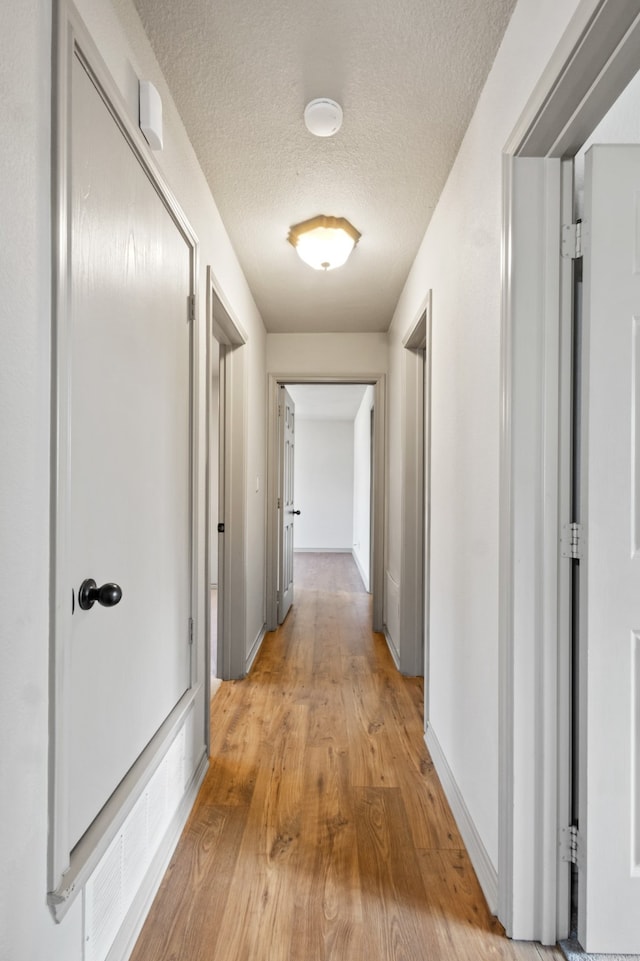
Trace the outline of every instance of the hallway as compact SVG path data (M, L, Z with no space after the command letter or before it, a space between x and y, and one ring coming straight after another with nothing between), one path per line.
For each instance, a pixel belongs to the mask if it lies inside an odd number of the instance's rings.
M371 632L370 596L364 592L350 555L304 555L296 557L296 601L282 628L267 637L249 678L223 684L213 703L211 767L132 956L132 961L387 961L500 958L515 961L551 961L559 957L554 950L506 940L498 923L490 916L426 750L422 730L422 681L398 675L382 636Z

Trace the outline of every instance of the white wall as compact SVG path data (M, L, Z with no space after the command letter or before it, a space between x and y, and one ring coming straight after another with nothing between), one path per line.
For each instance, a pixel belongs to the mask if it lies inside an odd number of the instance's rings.
M498 504L500 415L501 227L501 155L505 143L578 3L574 0L519 0L493 67L398 304L390 331L389 436L391 465L400 463L401 412L402 408L401 343L429 288L433 289L431 469L431 585L429 686L430 724L466 806L478 838L496 869L498 860ZM399 583L401 512L399 477L390 471L387 573Z
M354 454L352 421L303 419L296 417L294 457L295 461L294 497L296 509L301 509L301 515L295 518L294 531L294 550L351 551L353 532L353 486Z
M269 333L267 337L267 372L274 375L286 375L338 377L345 376L363 377L385 373L387 369L387 335L378 333L364 334L335 333L329 334L319 334Z
M353 509L353 555L362 576L366 591L370 589L371 477L371 411L374 401L373 388L368 385L353 424L354 464Z
M213 336L211 340L210 429L209 495L210 499L210 534L209 557L209 577L211 586L217 586L218 580L218 558L219 540L217 529L219 511L218 507L219 495L219 453L220 377L219 365L220 361L220 345Z
M9 30L5 11L0 39L0 129L2 133L2 175L0 179L0 220L10 237L0 260L0 321L3 343L0 355L1 448L0 467L0 636L2 640L2 669L0 673L0 729L2 733L2 774L0 778L0 907L0 957L39 961L75 961L81 957L80 927L81 905L78 901L66 926L56 928L46 907L48 751L49 535L50 251L50 64L51 4L46 0L26 0L12 8Z
M0 222L12 227L0 261L0 314L2 337L0 389L2 436L0 526L0 606L3 668L0 674L0 728L3 733L0 821L2 864L0 875L0 957L31 961L79 961L82 957L82 898L77 898L61 925L55 925L46 905L47 886L49 613L50 314L50 140L51 4L42 0L26 0L11 7L11 29L2 30L0 64L0 126L3 138ZM130 0L116 0L117 9L105 0L81 0L80 9L134 119L137 115L136 77L149 77L158 87L164 100L165 150L155 158L200 240L199 324L203 330L205 303L205 266L212 263L226 296L249 335L247 393L249 419L248 438L247 529L251 544L247 554L247 637L256 637L264 622L264 482L255 491L256 478L265 479L265 331L217 211ZM199 605L198 672L204 674L203 604L204 600L204 538L199 545ZM201 745L204 737L204 699L201 695L194 729ZM200 488L196 510L203 521L203 456L197 465ZM201 404L205 382L202 365L198 371Z

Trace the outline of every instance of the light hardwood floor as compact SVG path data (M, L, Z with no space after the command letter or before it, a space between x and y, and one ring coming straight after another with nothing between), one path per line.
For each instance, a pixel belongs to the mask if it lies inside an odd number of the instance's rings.
M209 772L133 954L132 961L418 961L504 959L511 961L558 961L556 950L507 940L499 924L490 916L427 752L422 734L422 681L400 677L381 636L371 632L370 596L332 573L324 555L318 559L314 575L313 555L306 555L292 610L281 629L267 636L250 676L240 682L225 682L212 704L212 758ZM342 590L322 590L332 579Z

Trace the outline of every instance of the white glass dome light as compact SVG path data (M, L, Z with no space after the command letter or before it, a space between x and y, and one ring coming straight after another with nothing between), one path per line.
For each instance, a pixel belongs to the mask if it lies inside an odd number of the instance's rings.
M314 269L328 271L344 265L361 236L360 232L345 218L338 218L321 215L291 227L287 238L295 248L301 260Z
M343 118L343 112L341 106L336 102L327 98L317 98L308 103L304 111L304 121L309 132L318 137L330 137L337 133L341 127Z

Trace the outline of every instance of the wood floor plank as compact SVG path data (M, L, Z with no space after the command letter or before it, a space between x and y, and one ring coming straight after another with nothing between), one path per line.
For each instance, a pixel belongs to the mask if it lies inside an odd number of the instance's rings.
M298 887L299 894L294 921L294 932L291 946L292 957L334 959L352 958L356 961L362 957L362 910L357 852L355 814L348 785L346 752L337 752L331 742L309 750L305 793L312 805L312 814L297 861Z
M221 921L227 910L230 883L236 869L238 853L245 825L246 811L236 805L227 808L198 801L177 847L132 955L130 961L147 961L151 959L203 961L214 956Z
M305 587L296 586L295 603L281 628L267 636L248 679L224 683L212 703L211 729L212 757L207 776L132 956L132 961L469 961L560 961L554 949L509 941L488 910L422 738L422 681L402 677L396 670L383 637L371 631L371 598L345 577L350 558L343 555L333 571L330 556L305 555Z
M351 555L346 553L301 552L294 552L294 580L297 589L328 591L334 593L341 592L365 594L363 582Z
M511 941L506 938L502 926L489 912L478 882L465 850L418 851L418 859L424 880L427 899L432 911L432 924L448 957L455 961L467 961L471 956L502 961L539 961L543 958L556 961L560 954L554 949L547 949L533 943Z
M360 879L364 904L366 954L372 958L381 957L406 961L422 961L426 957L443 957L438 939L439 932L430 922L429 907L419 866L407 823L400 791L396 788L365 788L358 791L357 826Z
M432 763L428 757L424 757L419 768L399 764L398 769L398 783L402 790L413 840L417 849L446 850L458 850L464 847L462 840Z
M211 729L211 756L210 769L200 792L209 803L229 805L238 804L248 804L252 796L260 761L260 751L267 718L264 709L264 695L259 685L251 686L245 681L224 683L213 703Z

